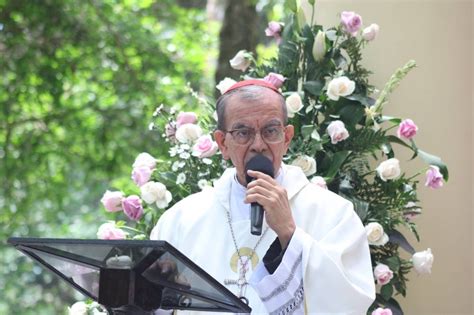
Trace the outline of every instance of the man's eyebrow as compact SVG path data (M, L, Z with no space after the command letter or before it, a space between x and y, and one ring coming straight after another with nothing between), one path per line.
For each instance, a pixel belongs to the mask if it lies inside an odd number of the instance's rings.
M269 121L262 127L264 128L269 127L280 126L283 124L280 120L276 119L273 119ZM236 122L233 126L232 124L232 129L243 129L241 128L249 129L253 129L253 127L241 122Z
M237 129L248 128L252 128L247 125L243 123L239 122L238 122L236 123L233 125L232 124L232 129Z
M276 119L273 119L266 123L264 127L279 126L281 126L283 124L280 120Z

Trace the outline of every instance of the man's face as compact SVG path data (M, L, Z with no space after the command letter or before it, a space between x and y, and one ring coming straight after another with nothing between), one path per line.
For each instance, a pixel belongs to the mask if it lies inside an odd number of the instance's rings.
M245 164L254 156L258 154L262 154L272 161L276 173L280 168L282 159L288 148L294 133L293 126L289 125L284 129L284 136L282 140L276 143L268 143L264 141L259 131L265 127L278 125L284 127L283 122L283 112L281 106L281 101L279 95L272 91L266 88L262 88L259 92L259 97L252 100L241 99L239 94L234 94L228 99L225 111L225 127L227 131L242 128L249 128L257 131L254 139L245 144L238 144L230 133L226 133L220 130L215 131L214 136L225 160L230 158L237 171L238 180L242 184L246 185L245 174Z

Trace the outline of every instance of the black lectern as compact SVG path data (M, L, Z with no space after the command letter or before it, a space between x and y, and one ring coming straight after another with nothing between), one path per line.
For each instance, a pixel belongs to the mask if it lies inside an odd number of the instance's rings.
M110 314L152 314L157 308L220 312L250 313L251 308L184 255L165 241L109 240L94 240L35 238L9 238L8 242L26 255L38 262L64 280L76 289L105 307Z

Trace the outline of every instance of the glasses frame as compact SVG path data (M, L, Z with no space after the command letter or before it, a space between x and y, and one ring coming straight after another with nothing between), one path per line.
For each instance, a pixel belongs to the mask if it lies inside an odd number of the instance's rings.
M257 133L259 133L262 140L263 141L268 144L275 144L280 142L284 140L284 136L287 128L287 126L279 125L270 125L260 128L258 131L254 128L246 127L242 127L229 130L224 130L224 133L228 133L231 134L233 141L240 145L247 145L255 140ZM277 141L267 141L263 135L262 136L262 131L267 128L271 127L278 128L281 132L281 137L282 138ZM234 133L243 130L247 130L251 131L251 137L244 143L240 143L240 142L236 140Z

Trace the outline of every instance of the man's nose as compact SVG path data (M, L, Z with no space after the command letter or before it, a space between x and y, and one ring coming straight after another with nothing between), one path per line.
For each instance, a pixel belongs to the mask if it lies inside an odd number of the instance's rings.
M262 152L267 149L267 143L264 141L260 132L256 132L255 136L251 144L250 150L254 151L255 152Z

